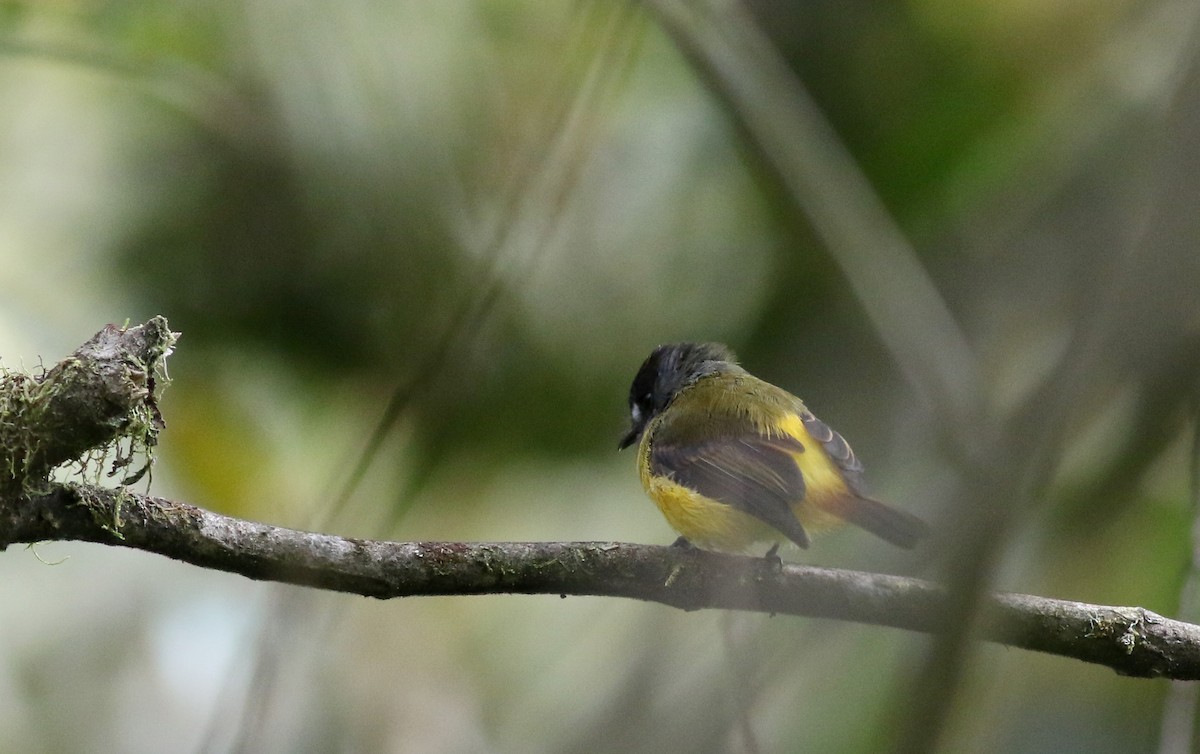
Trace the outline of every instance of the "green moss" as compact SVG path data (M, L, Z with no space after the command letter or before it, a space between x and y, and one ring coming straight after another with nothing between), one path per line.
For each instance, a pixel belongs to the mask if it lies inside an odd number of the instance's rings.
M37 378L29 374L0 369L0 486L10 488L17 487L33 493L39 485L29 485L31 460L40 455L42 440L31 428L41 425L48 398L48 392L40 388Z
M121 517L121 512L124 502L130 497L124 488L117 491L115 496L110 497L102 491L94 488L75 486L74 490L76 494L76 505L87 509L96 525L120 539L125 539L120 531L123 524Z

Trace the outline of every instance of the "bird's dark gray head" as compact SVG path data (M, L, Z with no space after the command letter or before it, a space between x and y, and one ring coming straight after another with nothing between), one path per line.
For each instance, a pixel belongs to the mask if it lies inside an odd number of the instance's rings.
M641 366L631 385L629 400L631 428L620 444L620 448L627 447L639 439L649 421L664 410L678 392L705 375L736 367L736 358L730 348L718 343L686 343L665 344L655 348Z

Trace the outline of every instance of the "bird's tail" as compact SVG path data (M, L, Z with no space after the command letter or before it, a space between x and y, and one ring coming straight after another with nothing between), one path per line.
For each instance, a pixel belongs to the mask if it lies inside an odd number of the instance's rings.
M829 507L834 514L902 548L911 549L930 535L930 527L925 522L913 515L897 509L875 499L859 496L845 496Z

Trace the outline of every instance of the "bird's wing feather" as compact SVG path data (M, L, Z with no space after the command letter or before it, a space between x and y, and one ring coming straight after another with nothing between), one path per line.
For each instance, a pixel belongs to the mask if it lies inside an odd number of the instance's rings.
M848 443L840 434L806 409L799 413L805 429L813 439L820 443L825 452L841 471L846 482L854 493L861 495L865 492L862 478L863 466Z
M726 504L767 523L801 546L807 546L809 538L792 510L792 504L804 498L805 482L792 454L805 451L803 445L793 437L769 437L756 433L751 425L735 426L739 431L733 431L727 422L721 432L701 440L689 440L686 435L664 431L657 432L650 453L650 462L653 473L668 476L676 482L709 498Z

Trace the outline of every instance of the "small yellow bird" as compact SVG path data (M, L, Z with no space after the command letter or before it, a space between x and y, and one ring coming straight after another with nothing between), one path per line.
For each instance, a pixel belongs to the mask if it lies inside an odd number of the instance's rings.
M742 551L757 541L775 541L768 554L773 555L783 537L803 548L810 544L809 531L818 531L847 520L903 548L913 548L929 531L922 520L864 495L861 479L862 466L843 437L814 416L799 398L744 371L728 348L717 343L677 343L657 347L641 366L630 388L629 407L632 427L618 447L625 448L639 439L638 464L643 487L682 539L702 547L727 551Z

